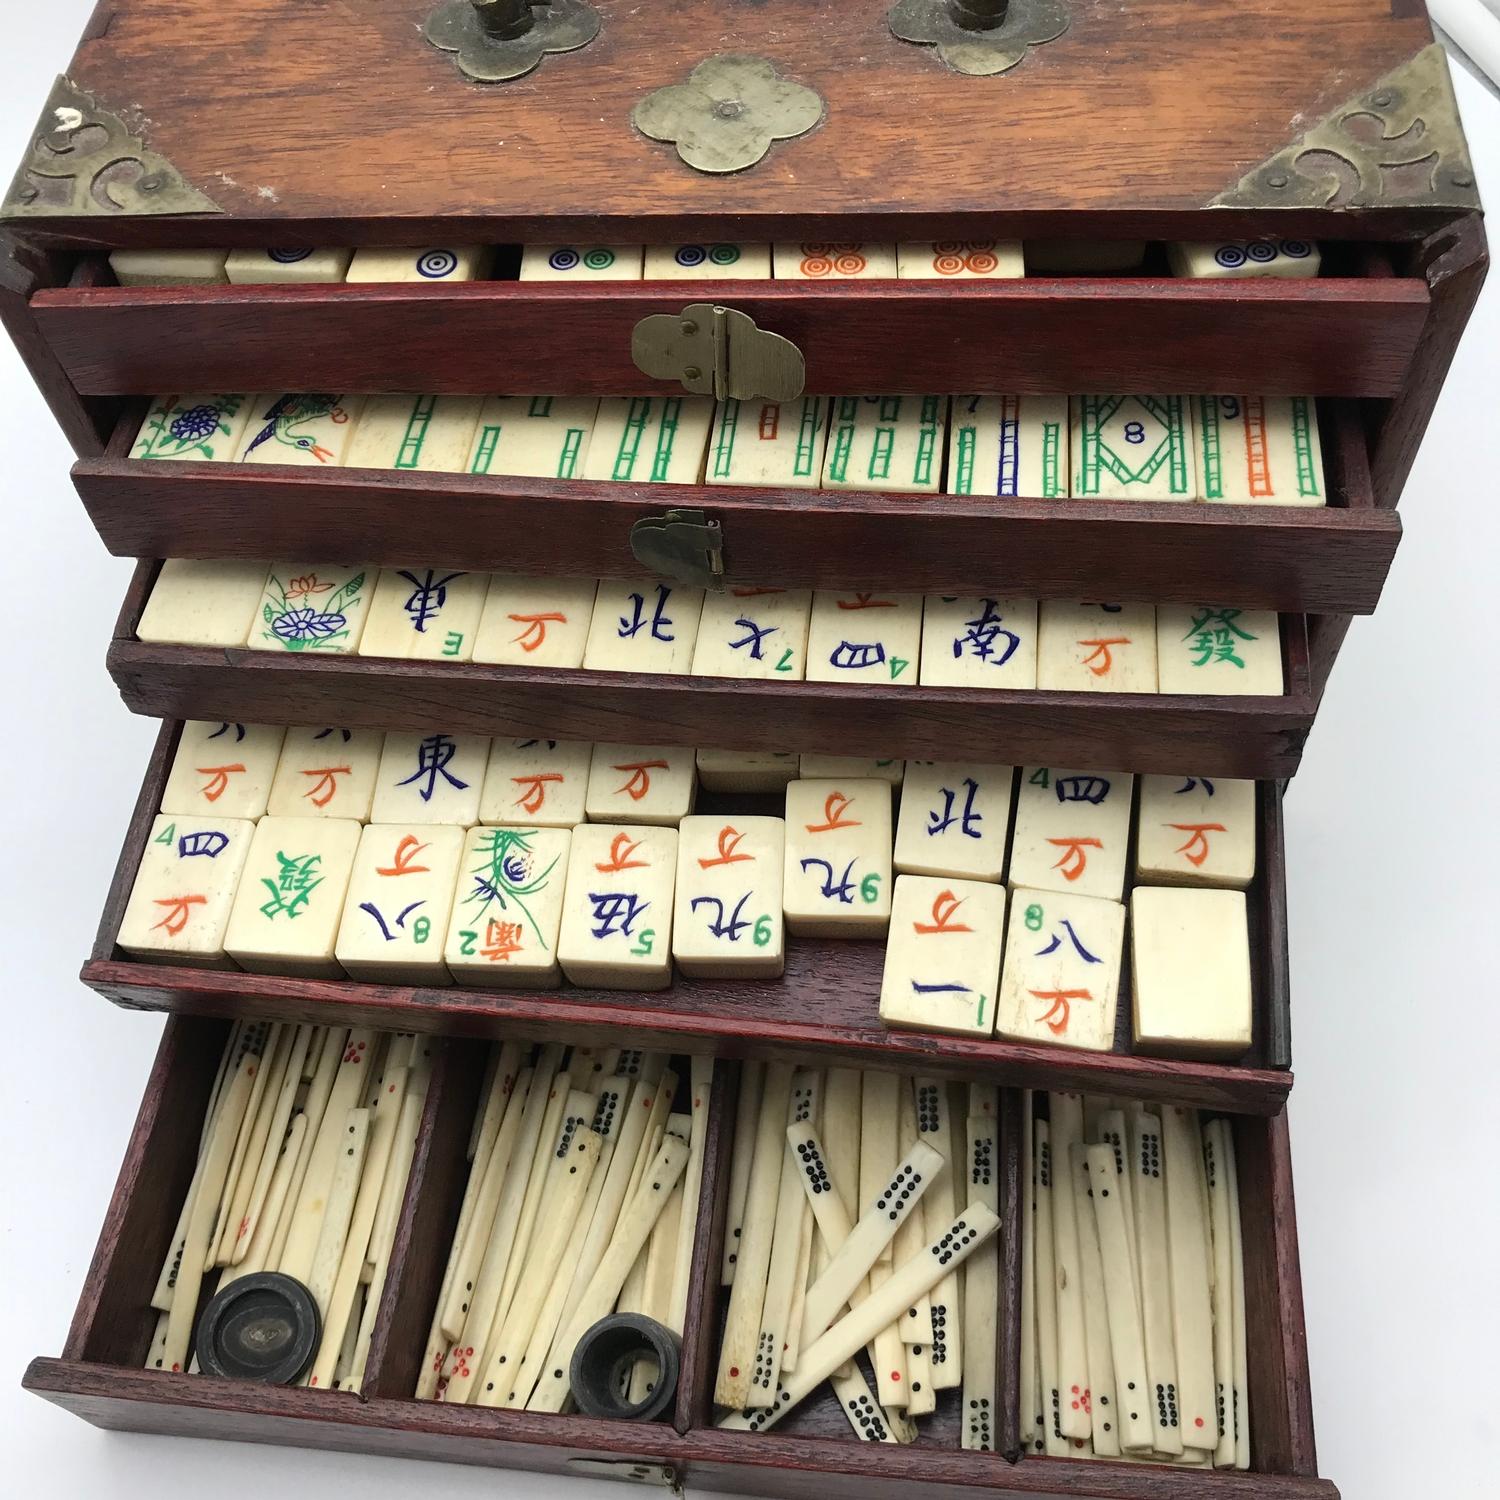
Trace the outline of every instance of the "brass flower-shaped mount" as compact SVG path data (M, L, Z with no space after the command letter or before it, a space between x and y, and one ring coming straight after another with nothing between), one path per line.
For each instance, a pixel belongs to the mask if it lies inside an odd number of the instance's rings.
M718 174L740 171L762 160L774 141L801 136L822 121L825 102L815 90L780 76L770 61L756 56L724 54L709 58L695 67L685 82L656 90L637 105L632 116L638 130L652 139L674 143L683 162L700 172Z
M957 72L975 76L992 76L1009 70L1021 62L1031 48L1056 39L1068 29L1070 17L1063 0L1009 0L1008 5L970 0L897 0L889 15L890 28L899 39L918 44L935 46L942 61Z
M424 36L437 49L457 54L456 63L465 75L478 82L502 82L523 76L535 69L547 53L575 51L593 40L600 30L600 14L584 0L444 0L425 22Z

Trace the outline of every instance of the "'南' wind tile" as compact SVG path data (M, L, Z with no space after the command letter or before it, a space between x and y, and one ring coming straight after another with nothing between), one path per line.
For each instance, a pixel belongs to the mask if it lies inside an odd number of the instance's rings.
M705 457L714 404L710 397L606 397L600 402L583 469L584 479L616 482L698 484L703 480Z
M946 241L898 244L897 249L898 276L902 279L1010 279L1023 277L1025 273L1022 242L980 241L971 242Z
M162 793L161 811L165 813L256 819L264 814L286 731L283 727L216 721L188 721L183 724L173 762Z
M947 493L1044 498L1067 498L1071 479L1067 397L1058 395L960 395L953 398L949 432Z
M172 395L159 396L151 405L129 454L132 459L207 462L234 461L242 449L248 427L257 409L255 395Z
M1084 395L1071 397L1072 495L1076 498L1178 501L1190 502L1198 495L1191 402L1181 395Z
M388 732L385 738L370 818L375 823L452 824L468 827L476 823L491 741L484 736Z
M1154 693L1158 687L1156 627L1155 609L1148 605L1095 604L1045 600L1039 606L1037 685L1041 690L1064 691Z
M950 877L998 883L1004 876L1015 769L1007 766L914 761L907 764L895 837L894 864L899 873Z
M879 1003L880 1020L887 1026L987 1037L994 1033L1001 966L1006 892L1002 886L951 878L905 874L896 878Z
M1167 246L1168 259L1174 274L1180 277L1220 279L1269 277L1284 278L1311 278L1319 275L1320 253L1316 243L1297 239L1264 238L1256 240L1169 242Z
M1326 505L1327 499L1316 405L1311 397L1241 395L1194 397L1194 417L1199 447L1199 498L1211 502L1309 506Z
M687 748L600 743L593 745L585 805L588 819L592 822L673 825L692 812L696 791L695 751Z
M275 564L266 577L257 613L246 645L257 650L351 654L357 649L371 600L375 575L366 565Z
M683 676L690 672L704 599L703 591L654 582L634 583L604 579L598 585L582 665L591 670L659 673Z
M143 642L211 646L244 646L259 615L268 567L262 562L168 559L163 561L136 628L137 638Z
M599 399L544 396L489 396L483 402L464 467L471 473L544 478L573 479L580 477L599 408Z
M922 596L914 594L817 591L813 597L808 640L806 679L810 681L857 681L914 686L918 679L917 665L922 638Z
M588 743L535 739L511 739L496 737L492 744L479 810L480 820L487 824L570 828L585 820L585 804L593 746Z
M773 246L774 275L776 279L843 280L852 279L895 279L898 274L896 245L845 242L829 243L805 243L779 242Z
M1254 781L1204 777L1147 775L1142 777L1137 824L1136 876L1143 883L1246 887L1254 877L1256 865L1256 789Z
M475 396L428 395L374 396L367 398L345 457L345 467L425 472L461 472L465 467L478 423L482 398Z
M316 393L265 394L254 400L238 460L242 463L315 467L342 467L367 400L366 396Z
M783 403L727 399L719 403L714 413L705 479L708 484L817 489L823 471L830 403L826 398L809 396Z
M921 685L1026 690L1037 687L1037 602L979 597L929 595L924 598L920 676Z
M885 933L891 912L892 788L886 781L825 779L791 781L786 792L786 853L783 902L787 926L794 935L871 938Z
M812 594L805 590L740 588L705 595L692 665L693 676L800 681L804 676Z
M650 990L665 988L671 977L672 906L675 886L678 838L677 828L637 825L582 824L572 832L563 915L558 941L558 958L568 981L577 986Z
M1275 695L1284 692L1279 619L1274 611L1163 604L1157 608L1157 642L1159 691L1174 694Z
M385 732L333 727L292 727L286 732L269 797L268 812L279 817L317 816L353 819L364 823L369 819Z
M492 257L491 247L470 246L458 248L402 248L366 247L356 250L346 275L347 283L436 283L480 280L487 276Z
M644 247L527 245L523 249L519 275L520 281L615 281L642 280Z
M770 245L762 243L738 243L727 242L647 246L645 250L644 280L702 280L709 279L770 280L772 274Z
M783 900L784 822L772 817L717 815L685 817L680 824L672 952L681 972L691 977L739 978L780 976L784 965Z
M474 645L473 658L478 663L574 669L582 666L599 583L594 579L540 578L493 574Z
M404 659L469 661L491 581L488 573L466 573L449 568L413 567L381 570L358 649L360 655Z
M948 400L946 396L894 395L886 396L844 396L832 398L831 426L822 476L822 488L878 491L937 493L941 482L944 432Z
M1123 891L1134 777L1026 766L1022 770L1008 877L1009 885L1087 895L1118 901Z

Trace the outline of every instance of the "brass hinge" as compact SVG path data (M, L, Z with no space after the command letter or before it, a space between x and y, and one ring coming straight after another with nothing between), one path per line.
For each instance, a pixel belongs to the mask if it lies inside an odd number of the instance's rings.
M615 1479L631 1483L658 1485L667 1489L675 1496L683 1496L684 1489L676 1470L669 1464L644 1461L615 1461L575 1457L568 1460L569 1468L578 1472L598 1477Z
M636 559L655 574L670 578L681 585L719 592L725 588L722 527L717 520L710 521L701 509L669 509L662 515L645 517L635 523L630 532L630 547Z
M632 336L632 357L639 370L655 379L678 380L688 392L720 399L757 399L784 403L801 395L806 381L805 359L796 345L784 337L759 328L751 317L731 308L704 302L685 306L679 314L655 314L638 321Z

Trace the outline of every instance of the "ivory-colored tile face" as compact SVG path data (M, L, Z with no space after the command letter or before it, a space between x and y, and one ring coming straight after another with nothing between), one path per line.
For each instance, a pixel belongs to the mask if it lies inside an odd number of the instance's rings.
M696 751L697 779L704 790L750 793L782 792L788 782L798 777L798 756L790 752L738 751L701 748Z
M1023 243L1027 274L1092 274L1133 270L1143 264L1147 242L1138 240L1060 239L1029 239Z
M649 246L645 248L644 280L709 280L713 279L770 280L772 274L770 245L755 243L690 244Z
M892 786L902 786L906 764L903 760L887 758L871 758L804 753L798 757L799 769L798 774L802 780L830 779L839 780L883 780Z
M881 1021L888 1026L979 1036L993 1035L1001 966L1006 891L1000 885L904 873L896 879L879 1005Z
M168 559L163 562L135 631L142 642L211 646L243 646L258 615L267 574L266 564L257 562Z
M1040 601L1037 658L1037 685L1041 690L1153 693L1158 689L1158 676L1155 609L1149 605L1117 605Z
M672 951L680 971L692 977L751 977L780 975L784 967L783 888L785 825L778 817L688 816L680 824Z
M655 582L599 581L582 666L592 670L659 673L681 675L690 671L703 604L703 591Z
M796 780L787 785L784 908L788 930L799 935L842 937L878 937L886 931L891 912L892 790L885 780Z
M357 821L325 818L283 818L267 816L257 824L228 925L224 949L243 969L259 973L283 973L312 977L340 977L342 971L332 955L362 827Z
M227 251L202 249L180 250L117 250L110 252L108 259L117 281L121 287L163 287L193 285L222 284L227 280L226 271Z
M477 425L483 398L475 396L396 395L368 397L345 457L345 467L433 472L459 472L465 468Z
M948 444L947 493L1063 499L1069 496L1071 479L1067 397L1058 395L960 395L952 398Z
M370 818L375 823L451 824L468 827L479 821L479 806L490 750L490 740L485 736L388 732L385 737Z
M1136 875L1139 881L1156 884L1224 886L1243 888L1253 879L1256 867L1256 793L1254 781L1204 777L1142 776L1137 829Z
M663 989L671 980L672 910L679 834L675 828L633 825L584 824L572 831L564 908L558 943L559 961L568 980L579 987Z
M1135 1041L1142 1049L1191 1056L1237 1055L1250 1047L1252 1036L1252 992L1245 896L1238 891L1139 886L1131 895L1131 939Z
M351 248L310 250L288 249L242 249L229 252L226 263L227 281L236 284L295 284L344 282L354 254Z
M585 801L593 746L587 743L536 739L508 739L497 736L492 743L479 811L480 822L498 825L570 828L585 820Z
M691 671L696 676L799 681L804 677L812 596L809 590L744 589L705 594Z
M329 727L292 727L286 734L269 796L269 813L281 817L334 817L368 822L385 735L383 731Z
M479 280L487 275L492 256L490 247L470 247L458 248L419 248L397 249L366 247L355 251L346 276L348 283L432 283Z
M519 273L520 281L614 281L643 279L643 247L527 245L523 250Z
M122 950L162 961L224 967L224 935L256 826L248 819L161 814L153 822L115 942Z
M502 988L544 988L561 982L557 956L571 834L569 829L530 827L475 827L466 835L444 957L449 971L458 983Z
M1176 694L1280 694L1284 691L1279 621L1275 611L1227 609L1214 606L1161 605L1157 609L1159 691Z
M583 469L584 479L619 482L695 484L703 481L706 448L715 405L710 397L606 397L600 402Z
M1119 900L1123 891L1134 777L1128 775L1022 767L1008 879L1010 885Z
M775 279L845 280L850 279L894 279L898 274L896 246L890 245L841 242L837 243L775 243L773 258Z
M940 489L944 435L948 401L946 396L896 395L892 396L844 396L831 398L831 425L821 482L824 489L935 493Z
M172 394L156 398L145 418L130 453L131 459L203 462L233 461L241 450L256 407L254 395L188 395Z
M929 595L924 598L920 682L925 686L940 686L1029 690L1037 687L1037 605L1035 601Z
M1014 768L1006 766L916 761L909 763L902 793L894 849L894 865L899 873L950 877L995 883L1003 879L1010 823Z
M599 399L543 396L489 396L483 402L464 467L471 473L561 479L579 478L590 442L599 406Z
M898 275L902 279L962 280L967 279L1012 279L1024 276L1024 261L1021 242L980 241L976 242L907 242L897 246Z
M474 645L473 659L479 663L575 669L582 665L598 586L597 580L493 575Z
M361 655L404 659L469 661L491 581L488 573L465 573L447 568L413 567L381 570L358 649Z
M917 666L922 634L922 596L914 594L817 591L813 596L809 628L806 679L812 681L862 681L867 683L913 685L918 681Z
M443 963L443 950L465 839L464 830L453 826L371 824L363 829L355 857L335 946L335 958L352 978L391 983L445 984L450 980Z
M1194 419L1199 449L1199 499L1213 502L1308 506L1327 505L1327 495L1316 407L1311 397L1243 396L1200 396L1193 398Z
M1119 902L1074 894L1063 895L1013 885L997 1024L998 1033L1007 1039L1105 1051L1113 1048L1126 909Z
M804 397L790 403L729 400L718 403L713 420L705 479L708 484L817 489L823 471L830 403L827 397Z
M1172 242L1167 245L1168 256L1174 275L1199 278L1315 277L1319 274L1320 254L1316 243L1302 240L1269 238L1260 240Z
M1072 496L1086 498L1193 501L1198 493L1191 402L1180 395L1085 395L1070 397Z
M237 461L255 464L337 468L343 465L366 403L366 396L311 393L283 393L258 396L254 401Z
M160 810L165 813L256 819L266 812L269 794L286 731L282 726L249 725L217 721L185 721L171 767L163 792Z
M373 591L376 573L365 565L273 563L265 582L247 643L250 649L351 655L358 647Z
M692 811L696 790L695 752L688 748L601 743L593 745L586 798L586 811L589 821L617 824L675 825Z

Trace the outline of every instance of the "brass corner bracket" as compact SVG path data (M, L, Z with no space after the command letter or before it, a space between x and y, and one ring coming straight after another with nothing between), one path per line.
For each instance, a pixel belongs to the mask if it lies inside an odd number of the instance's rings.
M601 26L600 14L585 0L443 0L426 21L423 31L429 43L440 50L455 53L458 69L471 80L484 83L503 82L525 76L535 69L547 54L575 51L595 39Z
M892 33L903 41L935 47L941 60L954 71L972 76L993 76L1010 70L1023 60L1031 48L1057 39L1068 29L1071 19L1063 0L897 0L888 17Z

